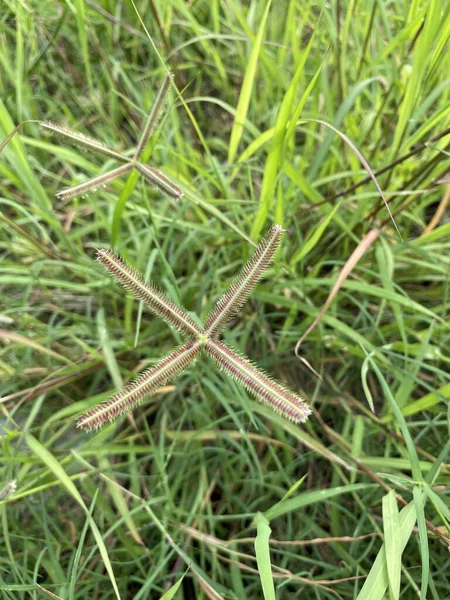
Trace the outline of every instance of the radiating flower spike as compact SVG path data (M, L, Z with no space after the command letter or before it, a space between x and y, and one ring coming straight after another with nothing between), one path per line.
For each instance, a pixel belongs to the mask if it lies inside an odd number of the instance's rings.
M41 127L48 130L52 133L62 136L72 143L83 148L87 148L123 162L129 162L129 159L117 152L107 147L104 143L86 135L79 133L57 123L49 121L41 121Z
M79 184L62 190L56 194L56 197L60 199L69 199L86 194L87 193L94 192L100 187L102 187L131 170L134 166L131 164L126 164L104 174Z
M77 427L88 430L97 429L108 422L112 421L120 415L129 411L142 402L144 398L154 393L171 378L185 369L199 351L201 346L199 342L191 341L179 347L160 361L156 366L143 372L139 377L130 383L122 390L105 402L98 405L89 411L78 420Z
M118 257L112 252L108 250L98 250L97 254L97 258L104 267L123 287L145 303L151 311L162 319L170 326L191 337L196 337L203 332L187 314L171 300L150 284L146 284L136 270L128 266Z
M135 152L134 158L135 162L139 160L140 156L161 116L163 107L165 102L170 85L173 79L172 73L167 72L153 105L149 113L147 120L145 124Z
M205 333L210 336L216 335L222 331L226 325L245 303L272 260L281 238L285 230L280 225L274 225L266 236L258 246L252 258L242 270L227 291L221 296L207 319Z
M254 395L261 401L269 406L286 418L296 423L306 421L311 411L301 396L294 393L278 382L273 379L249 360L225 344L217 340L209 340L203 347L207 354L222 368L239 383Z

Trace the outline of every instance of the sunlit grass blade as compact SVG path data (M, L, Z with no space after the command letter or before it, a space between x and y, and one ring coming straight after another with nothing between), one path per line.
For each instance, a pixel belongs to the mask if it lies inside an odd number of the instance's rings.
M163 385L171 378L186 368L191 361L200 350L200 343L191 341L179 347L160 361L156 366L144 372L136 379L108 400L90 410L78 420L78 427L88 430L96 429L108 422L112 421L120 415L129 411L142 402L145 397L150 395Z
M213 336L220 332L245 303L272 260L281 238L285 230L278 225L274 225L270 230L266 237L262 240L252 258L242 270L228 290L220 297L207 319L205 330L207 335Z
M276 598L271 566L269 541L271 532L271 528L267 519L262 513L258 513L254 519L254 523L257 529L257 533L254 544L257 563L263 592L264 600L274 600Z
M401 561L400 534L400 528L399 513L395 493L392 489L388 494L383 497L382 502L383 527L384 532L386 559L386 567L388 576L390 596L391 600L398 600L400 591Z
M63 137L73 144L82 147L87 148L123 162L129 162L129 159L117 152L107 147L104 143L84 134L79 133L57 123L46 121L41 122L41 127L53 133Z
M135 167L148 182L159 189L170 197L178 200L183 196L183 192L165 176L159 171L141 163L136 163Z
M142 152L146 145L154 129L157 124L162 113L162 109L164 105L170 85L173 79L173 73L167 72L153 105L150 111L137 146L136 151L134 156L134 160L138 161Z
M140 275L132 268L125 264L122 260L109 250L99 250L97 254L98 259L104 267L123 287L145 303L149 307L151 311L162 319L170 326L190 336L196 336L202 333L200 329L189 316L185 314L183 310L161 292L149 284L144 283Z
M100 187L104 187L108 183L123 175L132 169L132 164L126 164L106 173L84 182L57 192L56 197L63 200L66 199L70 199L75 197L84 195L84 194L97 191Z
M228 160L231 164L234 161L242 135L245 121L247 117L252 92L257 68L258 60L271 4L271 0L269 0L266 5L247 65L238 102L229 144Z
M203 345L205 350L214 361L239 383L263 402L288 419L296 423L306 421L311 411L301 396L292 392L282 385L274 380L250 361L220 341L210 340Z

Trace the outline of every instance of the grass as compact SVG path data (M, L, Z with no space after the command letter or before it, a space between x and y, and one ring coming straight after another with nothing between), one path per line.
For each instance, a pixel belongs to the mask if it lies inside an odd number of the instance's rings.
M113 158L91 154L50 136L35 123L26 123L0 154L0 390L2 459L0 463L0 589L2 598L192 599L247 598L443 599L448 593L450 508L449 411L450 382L448 164L450 118L448 73L450 9L445 2L384 3L240 2L160 2L6 1L0 17L0 143L23 120L56 122L97 139L120 154L134 147L167 67L175 74L166 110L139 159L161 171L184 192L179 202L153 188L134 170L86 197L54 198L60 189L81 184L118 166ZM198 362L128 416L92 435L76 429L76 418L115 392L181 342L181 338L119 289L94 261L96 248L110 247L194 316L205 317L273 222L288 230L273 265L225 334L223 341L248 355L278 380L307 398L314 414L301 426L286 421L207 363ZM387 200L395 225L372 179L373 172Z

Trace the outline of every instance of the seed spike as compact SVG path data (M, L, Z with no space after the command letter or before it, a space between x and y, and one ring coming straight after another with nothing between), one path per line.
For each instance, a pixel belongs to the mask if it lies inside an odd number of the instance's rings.
M109 148L103 143L93 138L77 132L59 124L49 121L41 121L41 127L61 136L68 138L73 144L83 147L85 147L121 161L122 162L129 162L129 159L117 152Z
M222 331L226 325L245 303L272 260L281 238L285 230L280 225L274 225L266 236L258 246L253 256L242 270L228 289L219 299L207 319L205 333L210 336L216 335Z
M108 422L112 421L120 415L130 410L142 402L144 398L153 394L171 378L186 368L200 350L200 342L190 341L179 347L160 361L156 366L145 371L137 378L131 382L122 390L105 402L98 405L89 411L78 420L77 426L86 430L96 429Z
M209 340L203 347L209 356L232 377L261 401L269 406L286 418L296 423L306 421L311 411L301 396L292 392L278 382L273 379L249 360L225 344L217 340Z
M154 103L150 111L145 124L134 155L134 160L138 161L142 152L144 149L154 129L157 124L162 113L162 109L164 105L170 85L173 79L172 73L166 72L163 82L158 92Z
M196 337L202 333L201 329L194 322L183 310L161 292L150 284L146 284L136 270L130 267L112 252L108 250L99 250L97 253L97 258L108 272L127 290L147 305L151 311L162 319L170 326L191 337Z
M178 200L182 197L183 193L180 188L175 185L165 176L159 171L141 163L136 163L135 166L139 173L151 184L159 189L170 197Z
M105 185L132 169L133 164L126 164L104 174L77 185L62 190L56 194L56 197L60 199L70 199L92 191L96 191L99 187Z

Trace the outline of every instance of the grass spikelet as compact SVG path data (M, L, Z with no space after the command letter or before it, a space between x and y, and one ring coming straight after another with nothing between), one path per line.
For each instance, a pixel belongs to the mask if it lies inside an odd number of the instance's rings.
M173 74L168 71L158 92L154 103L149 113L147 120L145 124L135 152L134 158L137 162L161 116L163 107L166 100L169 87L173 79Z
M77 132L59 124L49 121L41 121L41 127L68 140L75 145L90 149L121 161L122 162L128 162L129 159L109 148L102 142L93 138Z
M60 199L70 199L91 192L95 192L98 188L103 186L131 170L133 166L132 164L126 164L104 174L72 187L64 189L57 193L56 197Z
M296 423L305 421L312 412L301 396L292 392L265 373L249 360L218 340L209 340L204 346L205 350L214 361L239 383L263 402L288 419Z
M148 166L141 163L136 163L135 166L137 170L141 173L148 182L153 185L172 198L178 200L182 197L183 193L180 188L175 185L165 176L160 172Z
M18 480L14 479L8 482L0 491L0 501L6 500L7 499L14 494L17 488L17 481Z
M130 410L142 402L145 397L151 395L171 378L185 369L200 349L200 342L189 341L165 357L154 367L145 371L136 379L130 383L122 390L105 402L100 404L89 411L78 420L77 426L86 430L96 429L108 422L112 421L120 415Z
M274 225L266 236L258 246L252 258L242 270L235 280L225 293L220 297L207 319L205 333L210 336L213 336L220 332L245 303L272 260L284 230L280 225Z
M151 285L144 282L138 272L127 265L111 251L105 250L99 250L97 254L97 258L108 272L127 290L133 294L147 305L151 311L162 319L170 326L191 337L200 335L202 331L184 311L162 293Z

